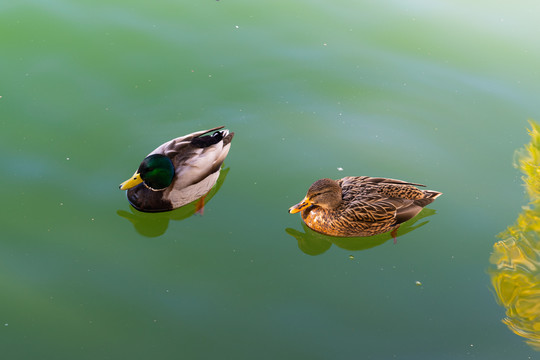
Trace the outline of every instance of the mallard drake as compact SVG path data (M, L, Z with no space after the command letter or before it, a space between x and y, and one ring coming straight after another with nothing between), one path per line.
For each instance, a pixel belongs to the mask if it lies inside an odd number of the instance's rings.
M423 207L429 204L443 193L430 190L421 190L416 187L424 185L392 179L361 176L359 177L345 177L339 180L325 179L318 180L312 184L303 200L289 209L289 213L301 212L302 219L311 229L324 234L342 237L349 237L370 236L391 231L395 241L397 229L401 223L411 219L419 213Z
M148 212L169 211L190 203L201 198L199 206L201 213L204 205L204 197L215 184L219 176L221 166L229 151L231 142L234 134L222 126L211 129L195 132L169 141L161 145L149 154L141 163L138 169L131 178L120 184L120 190L127 190L127 197L132 206L138 210Z

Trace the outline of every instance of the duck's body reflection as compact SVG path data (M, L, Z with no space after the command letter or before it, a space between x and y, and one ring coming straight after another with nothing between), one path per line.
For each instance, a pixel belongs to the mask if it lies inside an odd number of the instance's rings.
M122 217L128 219L133 225L138 233L147 237L157 237L162 235L166 232L170 220L180 221L188 218L197 213L201 213L200 202L201 199L195 199L195 200L175 210L165 212L151 213L140 212L130 206L130 212L123 210L118 210L117 214ZM204 194L204 203L208 204L214 196L219 191L225 180L230 168L226 168L221 170L214 187L212 187L208 193Z
M298 240L298 247L305 253L309 255L319 255L327 251L333 244L339 247L347 250L356 251L364 250L381 245L394 237L391 233L385 233L367 237L345 238L326 235L317 232L309 228L306 224L302 222L304 233L295 229L287 228L286 232ZM429 221L418 222L422 219L434 215L436 211L425 207L416 217L402 224L397 232L396 237L399 237L427 224Z

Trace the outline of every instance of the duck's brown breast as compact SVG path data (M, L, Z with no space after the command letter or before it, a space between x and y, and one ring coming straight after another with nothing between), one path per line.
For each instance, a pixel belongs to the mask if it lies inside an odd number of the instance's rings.
M390 231L395 227L391 221L369 223L350 220L344 217L341 217L337 211L331 211L318 207L313 207L303 210L302 217L307 226L313 230L327 235L343 237L355 237L370 236Z

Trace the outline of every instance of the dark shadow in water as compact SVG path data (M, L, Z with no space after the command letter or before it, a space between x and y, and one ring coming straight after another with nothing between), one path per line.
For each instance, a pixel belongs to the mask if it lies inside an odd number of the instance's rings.
M287 227L286 232L298 240L298 247L305 253L309 255L319 255L325 252L334 244L339 247L347 250L356 251L365 250L380 245L393 238L389 232L369 237L337 237L321 234L311 229L302 221L303 232ZM426 221L416 224L420 220L436 213L433 209L424 208L416 217L400 225L397 234L397 238L410 232L430 222Z
M174 210L166 212L153 213L141 212L137 210L130 205L130 212L123 210L118 210L117 214L131 222L138 233L147 237L157 237L162 235L166 232L170 220L180 221L190 217L196 213L198 200ZM205 198L205 207L219 190L224 182L230 168L222 169L214 187L209 191Z
M498 303L506 308L506 317L501 320L514 333L526 339L527 343L536 351L540 351L540 126L531 121L531 142L515 154L514 165L524 174L522 178L529 198L529 203L518 216L516 222L497 236L502 239L495 244L490 259L491 266L488 271L495 291Z

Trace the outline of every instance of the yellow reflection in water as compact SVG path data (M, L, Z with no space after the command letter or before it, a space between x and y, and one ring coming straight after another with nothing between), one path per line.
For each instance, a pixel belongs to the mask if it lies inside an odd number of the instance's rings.
M514 165L522 171L524 184L529 198L529 203L519 215L515 223L498 235L501 240L494 244L494 250L489 261L494 265L489 271L494 289L498 298L498 302L506 308L506 317L502 320L514 333L527 339L527 343L536 350L540 350L540 206L540 126L534 122L530 121L531 128L530 132L531 142L522 149L516 152Z

